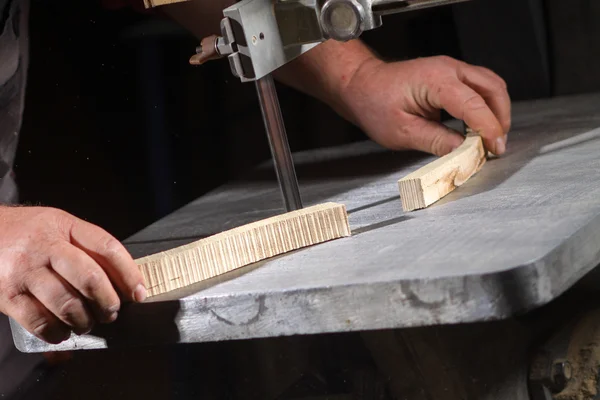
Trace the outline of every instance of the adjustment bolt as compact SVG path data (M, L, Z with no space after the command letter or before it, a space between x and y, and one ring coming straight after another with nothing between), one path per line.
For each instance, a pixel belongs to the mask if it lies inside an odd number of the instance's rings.
M322 7L320 16L322 29L327 36L338 41L348 41L359 37L363 31L363 22L365 15L363 6L357 0L329 0Z

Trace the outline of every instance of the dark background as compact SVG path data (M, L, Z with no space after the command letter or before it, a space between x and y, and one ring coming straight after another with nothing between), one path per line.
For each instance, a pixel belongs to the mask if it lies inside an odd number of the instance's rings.
M197 43L187 33L160 17L126 10L103 10L97 2L77 0L47 1L33 0L31 20L31 62L25 116L16 168L23 201L58 207L100 225L122 239L269 157L268 147L253 86L234 80L226 62L215 62L199 68L190 67L187 62ZM384 57L397 60L445 54L491 68L507 81L513 101L600 90L600 2L592 0L477 0L470 3L384 18L384 28L364 34L364 39ZM174 349L152 349L79 353L46 381L59 391L53 398L35 388L36 398L101 399L229 398L216 393L226 386L243 392L250 381L231 378L237 364L251 347L260 361L262 342L183 346ZM293 151L366 139L364 135L338 117L324 105L280 85L279 93ZM286 348L288 338L278 342Z
M190 67L187 62L197 42L184 31L159 15L139 13L128 9L115 11L103 9L98 1L64 0L33 0L31 18L31 62L24 124L16 166L23 201L58 207L100 225L122 239L270 156L252 83L242 84L232 76L226 62L214 62L201 67ZM592 0L559 1L517 0L479 0L465 4L385 17L383 28L365 34L363 38L385 58L397 60L443 54L492 68L508 82L512 99L519 100L600 89L600 34L599 29L600 3ZM322 104L281 86L280 97L293 151L365 139L365 137Z

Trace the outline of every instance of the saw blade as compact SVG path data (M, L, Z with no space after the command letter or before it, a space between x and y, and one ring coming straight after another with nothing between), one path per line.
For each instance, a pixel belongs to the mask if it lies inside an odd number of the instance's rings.
M255 82L263 119L271 150L273 160L277 177L284 201L285 209L289 212L303 208L298 183L291 151L289 145L274 81L270 74Z

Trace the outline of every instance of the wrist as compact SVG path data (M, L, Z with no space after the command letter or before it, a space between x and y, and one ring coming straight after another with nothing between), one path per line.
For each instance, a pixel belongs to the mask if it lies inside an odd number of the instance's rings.
M354 123L351 117L352 113L347 111L350 98L348 88L353 82L357 73L366 70L368 66L381 62L373 52L358 39L344 43L330 40L314 48L280 69L276 73L276 78L284 83L318 99L327 104L344 117Z
M336 90L332 106L338 113L351 122L358 126L358 121L355 120L356 111L354 106L355 102L364 96L361 93L368 84L371 74L386 62L370 53L355 64L351 66L350 72L346 75L342 74L339 84Z

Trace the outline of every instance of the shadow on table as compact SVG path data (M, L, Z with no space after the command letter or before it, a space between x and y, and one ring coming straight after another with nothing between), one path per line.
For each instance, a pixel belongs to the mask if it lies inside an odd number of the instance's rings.
M599 140L600 132L590 126L590 117L582 110L574 115L565 116L564 110L543 110L543 115L536 115L529 120L522 118L514 124L510 134L507 153L503 157L490 160L484 169L458 191L452 193L432 207L492 190L501 185L530 163L536 157ZM435 157L419 152L409 151L396 152L387 150L373 143L363 142L339 148L323 149L295 156L297 174L302 185L309 187L312 182L331 182L331 185L322 185L320 193L313 193L305 200L316 203L324 199L334 197L338 194L364 186L375 180L387 175L393 176L392 183L432 161ZM267 163L241 179L245 182L258 181L272 181L276 185L276 177L271 163ZM375 206L393 200L385 197L364 208Z
M515 132L509 141L507 152L505 156L490 160L483 169L466 184L440 201L432 207L443 205L461 198L466 198L493 190L508 180L533 161L537 157L554 153L560 151L600 140L600 129L589 129L589 122L582 121L579 125L570 120L556 119L549 117L537 125L515 126Z
M380 194L376 192L368 193L372 203L348 210L349 214L355 213L386 204L397 200L400 215L402 211L396 180L434 159L434 157L419 152L395 152L389 151L371 142L362 142L339 148L323 149L296 155L296 170L300 182L302 199L305 204L317 204L357 188L364 187L386 175L391 175L390 184L397 195L390 197L390 190ZM159 230L152 237L141 239L134 238L123 241L129 250L137 257L184 245L220 232L275 215L283 212L281 199L273 166L268 162L235 181L219 189L215 193L233 193L222 203L216 204L213 219L218 218L220 204L226 203L227 211L223 216L221 223L213 223L209 229L199 228L199 235L190 235L170 236L168 232L173 228L172 223L163 235ZM265 182L270 183L274 189L262 198L242 199L235 199L235 190L252 193L254 185L263 192ZM182 214L190 214L206 212L207 204L199 201L186 206ZM198 218L198 227L207 222ZM211 197L210 193L205 199Z
M371 142L362 142L337 148L316 150L310 153L301 153L294 157L296 172L301 186L308 188L314 183L321 184L321 192L305 200L312 202L317 202L322 199L333 197L337 194L363 186L386 175L392 174L397 175L397 179L392 179L390 183L395 184L396 180L433 160L434 156L414 151L389 151ZM239 179L241 183L272 181L276 185L276 177L273 165L269 162Z

